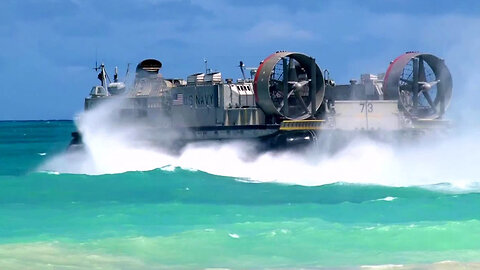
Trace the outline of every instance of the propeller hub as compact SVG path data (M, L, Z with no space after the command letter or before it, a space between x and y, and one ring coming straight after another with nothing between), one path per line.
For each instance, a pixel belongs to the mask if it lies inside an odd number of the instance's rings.
M431 89L432 87L432 85L428 83L424 83L422 86L422 90L427 91Z

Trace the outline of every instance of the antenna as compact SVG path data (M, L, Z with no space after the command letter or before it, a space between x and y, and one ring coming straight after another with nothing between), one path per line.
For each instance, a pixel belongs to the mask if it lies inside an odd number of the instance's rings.
M208 67L208 62L206 58L204 58L205 70L206 75L208 72L209 74L208 70L209 72Z
M97 62L98 56L97 58L98 52L97 47L95 50L95 67L93 69L98 72L98 71L100 68L98 65L98 60Z
M244 82L246 79L246 78L244 70L244 66L245 66L243 62L244 61L240 61L239 65L242 75Z
M127 63L127 67L125 76L124 81L125 83L128 77L129 73L129 71L130 63Z

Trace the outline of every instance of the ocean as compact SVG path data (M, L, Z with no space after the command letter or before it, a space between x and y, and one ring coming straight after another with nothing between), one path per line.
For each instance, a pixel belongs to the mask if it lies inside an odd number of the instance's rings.
M477 133L457 136L454 140L418 143L401 149L375 142L362 140L353 143L338 153L317 155L312 150L305 153L268 153L253 157L244 154L245 145L222 143L198 144L190 146L178 156L173 156L156 149L137 145L131 134L102 134L98 125L88 129L80 124L79 128L86 133L87 153L65 153L72 131L78 129L72 121L0 122L0 269L292 269L480 269L480 169L480 147L475 140Z

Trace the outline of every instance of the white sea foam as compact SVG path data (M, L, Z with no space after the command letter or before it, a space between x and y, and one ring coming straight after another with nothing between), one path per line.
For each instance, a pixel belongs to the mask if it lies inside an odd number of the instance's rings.
M477 164L480 164L480 145L475 143L477 136L465 134L449 139L445 139L435 142L425 142L423 146L416 144L400 148L390 144L385 144L365 139L359 139L335 154L315 153L310 152L300 153L266 153L250 159L246 159L242 156L248 145L236 144L205 145L195 144L188 147L176 161L178 166L186 168L193 168L214 174L246 178L262 182L278 182L305 185L319 185L337 182L386 185L393 186L431 186L436 189L463 191L464 190L479 189L480 173L477 169Z
M241 237L237 234L233 233L232 233L227 234L232 238L237 239Z
M243 143L195 143L188 145L179 156L170 155L144 142L144 128L138 124L126 126L115 123L111 114L122 100L104 104L95 109L82 114L77 122L78 128L82 132L85 145L85 152L68 153L56 156L47 161L39 170L67 173L96 174L110 174L131 171L144 171L159 168L170 171L176 168L204 171L213 174L233 177L256 182L277 182L312 186L340 182L367 184L376 184L392 186L432 186L438 189L456 189L457 191L479 189L480 175L480 145L477 141L480 131L456 132L448 138L421 141L399 147L394 145L362 138L353 141L348 146L333 154L321 153L316 150L308 150L302 153L282 152L271 152L255 155L248 155L256 146Z
M377 269L383 269L381 270L390 269L403 269L404 265L398 264L399 265L393 264L387 264L385 265L365 265L361 266L361 269L372 269L370 270Z
M387 196L387 197L379 199L371 200L374 201L389 201L387 202L392 201L398 198L396 197Z

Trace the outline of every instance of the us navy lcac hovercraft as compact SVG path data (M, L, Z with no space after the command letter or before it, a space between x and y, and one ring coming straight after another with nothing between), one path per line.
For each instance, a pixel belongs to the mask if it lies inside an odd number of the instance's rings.
M242 61L239 65L244 78L236 80L222 78L221 72L194 73L185 79L164 78L161 74L162 62L149 58L137 64L134 83L130 88L118 81L117 71L113 82L108 83L108 77L103 63L99 68L101 85L94 86L85 101L85 109L89 110L106 101L119 96L124 97L124 101L116 114L124 124L141 122L146 124L152 141L162 143L163 137L176 138L166 144L180 146L192 141L209 140L256 140L268 148L281 148L294 145L303 145L320 140L322 135L331 136L359 133L377 134L415 134L448 126L448 121L443 118L452 94L452 78L444 60L430 54L409 51L391 62L384 74L362 74L359 81L351 80L348 84L340 85L330 79L329 72L320 68L313 57L301 53L281 51L273 54L264 59L257 68L245 69ZM73 144L81 142L79 133L74 133ZM250 70L250 79L245 76L245 70Z

